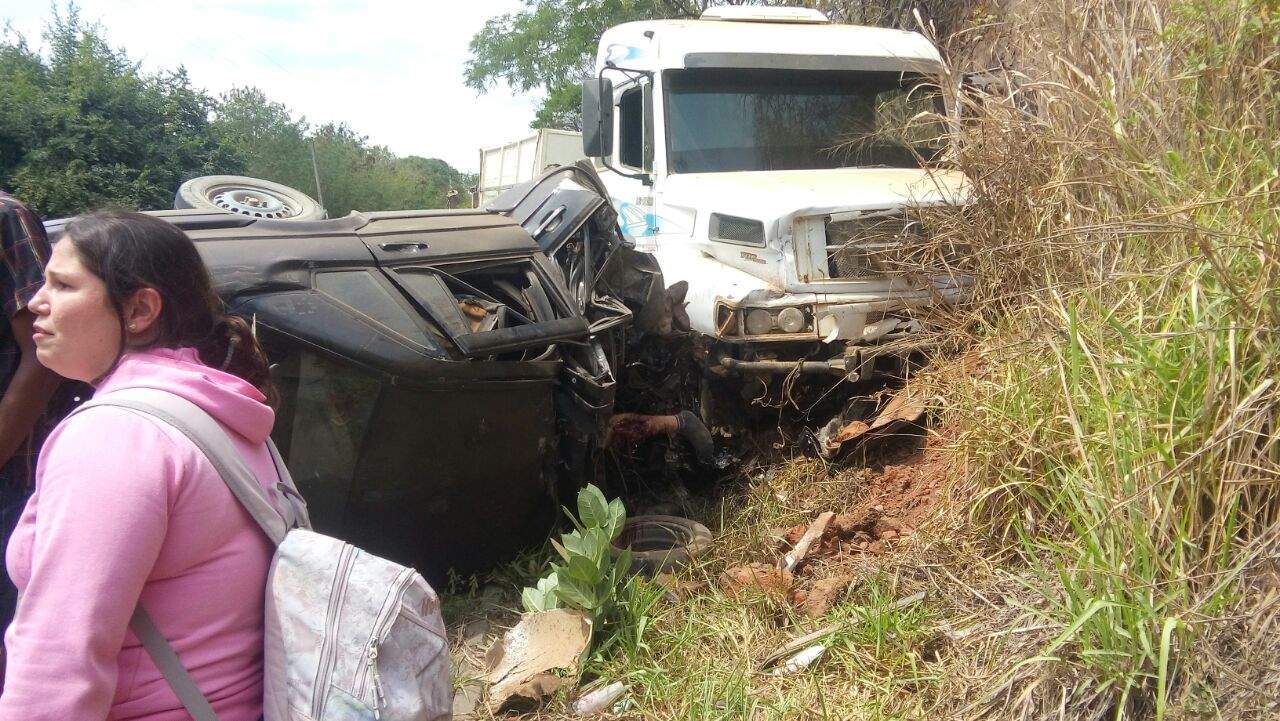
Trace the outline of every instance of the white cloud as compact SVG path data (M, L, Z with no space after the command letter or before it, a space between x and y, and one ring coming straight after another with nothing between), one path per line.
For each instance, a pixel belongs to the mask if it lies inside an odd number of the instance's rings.
M476 171L480 147L508 142L528 132L538 98L499 87L480 95L463 85L462 76L469 40L488 18L523 7L519 0L481 0L474 2L387 0L365 3L293 0L79 0L83 20L100 23L110 43L150 70L186 66L193 84L216 94L238 86L254 86L314 124L340 121L399 155L439 157L462 170ZM0 19L6 19L36 47L51 10L45 3L0 0Z

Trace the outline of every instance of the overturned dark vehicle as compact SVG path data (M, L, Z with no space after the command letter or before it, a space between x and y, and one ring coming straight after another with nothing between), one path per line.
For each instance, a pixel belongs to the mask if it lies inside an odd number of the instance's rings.
M315 527L377 554L413 565L437 581L451 568L463 573L485 568L543 540L557 518L560 501L590 477L613 411L615 372L631 324L663 290L661 275L649 256L631 250L617 230L616 216L594 171L587 165L560 167L508 193L486 210L432 210L354 213L337 219L290 219L287 197L277 199L267 187L213 188L204 207L153 213L183 228L195 241L229 310L251 319L271 361L280 399L274 437L308 502ZM258 210L284 204L280 217L259 217Z

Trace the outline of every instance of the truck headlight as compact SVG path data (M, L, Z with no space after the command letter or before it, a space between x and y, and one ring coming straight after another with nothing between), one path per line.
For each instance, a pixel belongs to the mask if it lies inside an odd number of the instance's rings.
M777 317L778 325L783 332L790 333L798 333L804 330L806 322L804 314L799 308L789 307L780 311Z
M763 335L768 333L772 330L773 324L773 318L767 310L761 309L755 309L748 312L745 317L745 326L746 332L750 335Z

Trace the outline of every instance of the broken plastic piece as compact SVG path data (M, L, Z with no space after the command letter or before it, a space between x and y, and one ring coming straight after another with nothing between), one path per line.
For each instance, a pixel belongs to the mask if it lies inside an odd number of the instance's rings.
M783 675L796 672L809 666L824 654L827 648L825 644L817 644L808 647L791 657L781 666L773 671L773 675Z
M573 703L572 712L579 716L588 716L600 713L608 709L625 693L627 689L623 682L615 682L585 694Z
M901 423L913 423L923 415L925 410L924 399L916 396L904 389L891 398L869 423L859 419L846 421L840 416L835 417L817 433L820 453L824 458L833 459L845 445L852 441L865 439L884 434Z

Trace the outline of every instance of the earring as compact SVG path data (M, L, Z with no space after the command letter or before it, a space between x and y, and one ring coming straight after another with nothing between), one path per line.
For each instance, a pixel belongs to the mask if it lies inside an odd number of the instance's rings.
M136 332L137 329L136 324L130 323L127 328L129 332Z

